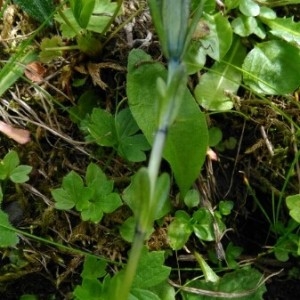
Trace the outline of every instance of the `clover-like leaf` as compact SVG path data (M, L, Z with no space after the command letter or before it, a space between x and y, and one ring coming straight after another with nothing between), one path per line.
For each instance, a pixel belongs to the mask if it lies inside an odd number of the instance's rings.
M11 172L9 177L11 181L15 182L16 183L23 183L29 180L29 178L28 174L31 172L32 168L31 166L23 165L19 165Z

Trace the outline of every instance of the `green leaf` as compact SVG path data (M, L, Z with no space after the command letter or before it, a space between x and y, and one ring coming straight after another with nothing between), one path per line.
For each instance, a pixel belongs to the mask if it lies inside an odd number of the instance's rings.
M55 206L58 209L70 209L76 205L76 209L80 211L89 207L89 201L92 195L92 190L86 187L84 187L82 179L76 172L72 171L63 178L62 188L56 189L51 191L51 193L55 201L56 201Z
M246 16L252 16L254 17L259 15L260 11L260 6L255 2L251 0L240 0L239 8L242 13Z
M190 189L186 194L184 198L184 202L188 208L192 208L198 206L200 201L200 195L198 191L194 189Z
M137 224L136 218L133 216L131 216L123 222L119 229L121 236L125 241L132 243L136 232ZM153 228L149 228L146 234L146 239L149 239L154 230Z
M104 260L98 259L89 255L88 254L85 258L83 268L81 275L82 278L90 279L94 279L104 277L106 274L106 268L107 264Z
M225 5L226 9L231 10L238 7L240 2L240 0L224 0L223 2Z
M25 0L14 0L14 4L15 3L21 7L27 14L38 21L42 23L46 21L48 25L51 25L52 23L50 18L52 13L54 12L55 8L53 1L54 0L29 0L31 1Z
M266 291L266 288L264 284L260 284L263 276L260 272L255 269L251 268L243 268L230 273L226 273L219 281L215 283L211 282L207 282L203 280L192 281L185 286L212 291L212 293L210 296L201 295L197 295L190 293L182 292L183 298L185 300L205 300L209 298L211 300L232 299L234 293L234 299L241 300L259 300L263 299L263 295ZM214 294L213 292L219 292L226 293L226 297L213 296Z
M89 220L93 222L99 222L102 218L104 213L110 213L117 209L117 208L121 206L122 202L119 195L116 193L112 193L113 189L113 181L107 179L101 168L96 165L97 164L90 163L87 169L86 175L86 179L87 187L92 193L88 206L82 210L82 216L83 220Z
M2 248L13 247L18 243L19 239L14 229L9 222L7 214L1 210L0 211L0 226L1 230L0 239L0 247Z
M154 207L155 205L154 220L156 220L161 218L164 216L170 211L171 207L169 200L170 183L170 178L168 174L166 173L162 173L158 178L156 182L155 190L155 194L154 196L156 203L155 201Z
M143 210L147 211L149 209L150 185L147 169L143 168L142 168L131 178L131 182L129 186L125 189L123 195L123 199L133 212L136 217L140 215ZM142 208L145 206L147 207L144 209Z
M229 267L233 269L239 267L238 262L236 262L236 260L241 254L243 250L243 248L236 246L234 246L232 242L229 242L228 246L226 248L226 260L228 264Z
M226 17L225 17L220 13L213 15L204 14L204 20L206 21L209 28L209 34L202 39L201 38L201 42L206 52L209 56L215 60L220 61L226 54L230 48L232 43L232 30L231 26Z
M209 282L214 282L214 283L218 282L220 278L217 275L210 267L206 262L202 256L202 255L196 252L194 252L194 255L196 259L199 264L204 275L206 281Z
M112 180L107 180L106 176L99 166L93 163L90 163L87 168L86 175L85 177L87 186L94 191L94 197L97 198L101 198L102 195L106 195L111 193L113 190L113 186L114 184Z
M105 110L98 108L94 108L91 115L86 124L86 129L95 142L101 146L109 146L111 147L117 144L117 140L116 133L113 116Z
M122 205L122 202L120 197L118 193L110 193L102 198L101 201L101 209L106 213L111 213L116 210L116 209Z
M41 48L41 52L39 53L39 57L42 63L48 63L57 58L62 56L63 54L62 50L51 50L51 48L57 48L63 46L64 44L61 37L59 36L54 36L50 38L44 38L41 43L40 48Z
M223 134L220 128L218 127L213 127L209 128L209 146L212 147L216 146L222 141L223 135Z
M232 26L234 33L242 37L246 37L252 34L254 34L263 39L266 37L266 33L260 21L253 17L241 16L236 18L232 21Z
M215 236L213 222L214 222L213 218L211 214L207 209L201 208L200 207L193 215L193 230L196 236L201 240L207 241L211 241L215 240Z
M89 22L91 16L94 9L95 4L95 0L70 0L71 9L72 9L74 16L79 25L83 28L86 28Z
M28 174L31 172L32 168L31 166L23 165L18 165L10 174L10 180L14 182L15 183L23 183L29 180Z
M187 191L198 176L206 155L208 138L206 121L204 115L199 109L187 88L184 94L181 108L177 117L174 123L169 130L164 152L164 157L170 164L174 173L176 181L183 196ZM157 78L166 78L167 73L162 65L151 60L151 58L141 50L132 50L129 56L127 83L127 92L130 109L138 125L143 132L150 144L152 144L154 135L157 129L158 108L157 97Z
M282 95L292 92L298 88L300 84L300 79L298 75L300 66L300 50L284 41L276 40L269 41L259 44L252 50L248 54L244 61L243 68L244 82L254 91L261 94Z
M86 27L84 27L87 31L92 32L103 33L103 32L114 13L117 7L117 3L109 0L96 0L95 5ZM63 36L67 38L74 38L83 29L76 20L76 19L71 8L66 8L63 12L69 24L67 24L61 16L57 14L55 17L56 21L57 21L61 24L60 28ZM91 7L89 5L84 13L87 16ZM83 20L83 25L85 25L86 20ZM82 0L82 3L86 2Z
M244 48L237 38L233 43L231 49L224 58L224 61L215 63L209 70L209 71L202 76L200 82L195 89L195 96L200 105L209 110L230 110L233 106L231 95L235 95L241 83L242 75L239 69L243 61L246 54Z
M163 265L165 259L163 251L157 251L149 252L144 248L142 252L140 260L137 269L133 284L132 285L133 288L146 289L150 288L159 284L167 279L170 273L171 268Z
M90 279L86 279L84 278L81 285L76 286L73 293L76 298L74 299L79 300L85 300L87 299L92 300L96 300L103 299L103 290L102 285L98 279L96 278Z
M138 299L149 300L161 300L158 296L151 292L147 290L141 289L132 289L131 294L131 296L133 296L136 298L131 298L128 300L134 300L132 299L140 300Z
M83 121L88 115L92 113L93 109L98 103L99 99L99 95L98 94L95 90L91 89L85 91L79 98L76 106L71 107L68 111L70 115L70 119L75 123L80 124L81 120L83 123L82 127L84 127L84 122L86 121Z
M150 146L144 135L140 134L135 134L140 130L130 111L127 107L116 115L115 123L116 131L118 142L118 153L123 157L130 161L135 162L145 161L146 157L144 151L150 150Z
M220 214L226 216L230 214L233 208L234 204L234 202L232 201L220 201L219 204L219 208Z
M96 0L94 9L91 17L88 24L87 29L87 30L99 33L105 33L103 31L108 23L111 19L114 13L117 8L117 2L113 2L109 0Z
M285 262L289 260L290 253L291 254L295 256L299 256L297 254L299 237L298 235L293 233L290 233L285 235L278 238L274 247L274 254L276 258L280 261Z
M121 224L121 225L119 229L121 237L126 241L131 243L133 241L135 233L137 223L136 222L136 218L132 216L128 218Z
M175 218L171 223L168 228L168 236L171 248L174 250L178 250L182 248L185 245L189 238L193 230L193 229L190 223L190 217L186 212L182 211L177 211L175 215Z
M277 37L278 37L290 43L299 47L300 45L300 23L294 21L294 17L289 17L291 18L282 18L270 19L262 18L262 21L266 24L271 28L270 33Z
M195 41L191 41L189 48L188 48L184 57L184 61L186 65L188 74L193 74L199 71L204 67L206 60L206 52L204 48L202 46L201 42Z
M8 152L0 163L0 179L3 180L7 179L18 165L20 163L18 155L14 150Z
M103 217L103 212L99 207L101 204L101 199L97 201L93 201L89 202L88 207L83 209L81 212L81 216L83 221L90 221L96 223L98 223Z
M299 223L300 223L300 194L296 194L298 195L292 195L287 197L286 200L286 204L289 210L289 213L292 218Z

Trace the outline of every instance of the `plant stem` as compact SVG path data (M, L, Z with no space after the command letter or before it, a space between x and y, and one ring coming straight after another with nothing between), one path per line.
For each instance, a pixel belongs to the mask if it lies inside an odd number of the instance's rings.
M125 273L121 284L121 288L117 293L116 298L113 300L128 300L129 295L130 291L136 272L138 264L142 251L142 250L144 243L146 232L144 232L137 230L134 239L130 252L129 259L127 264Z
M155 186L159 171L162 158L163 149L165 144L167 133L167 127L164 127L159 129L156 133L152 149L148 166L148 169L151 187L151 201L152 199L154 194Z

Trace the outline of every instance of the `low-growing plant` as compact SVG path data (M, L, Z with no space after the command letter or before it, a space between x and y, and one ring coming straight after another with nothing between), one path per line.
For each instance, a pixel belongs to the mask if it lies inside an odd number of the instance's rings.
M102 170L95 164L91 163L87 168L85 178L85 184L83 180L76 172L72 171L63 178L62 187L51 191L52 195L56 202L55 207L62 210L68 210L74 207L81 213L81 218L85 221L89 220L98 223L102 218L104 213L110 213L117 209L122 203L119 194L113 192L113 180L108 180Z

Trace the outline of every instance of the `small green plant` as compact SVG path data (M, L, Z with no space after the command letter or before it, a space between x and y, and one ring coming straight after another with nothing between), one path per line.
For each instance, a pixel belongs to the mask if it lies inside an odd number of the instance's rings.
M61 55L61 51L66 50L77 49L86 54L95 57L100 54L102 47L101 37L103 37L109 29L111 24L114 20L118 13L122 4L122 0L116 2L112 2L109 0L91 0L87 1L81 0L69 0L70 7L59 9L57 14L55 15L55 19L60 25L62 37L66 39L76 39L76 45L69 46L64 46L61 38L57 36L53 36L51 39L47 38L42 41L41 46L40 59L44 62L48 62L57 56Z
M162 251L148 252L145 247L142 252L140 261L132 287L131 294L134 299L170 299L171 296L174 300L174 290L166 281L170 273L171 269L163 265L164 259L164 254ZM95 259L94 257L86 256L82 273L81 272L82 284L76 287L74 291L74 295L76 300L92 299L111 299L112 295L115 295L116 277L112 277L106 272L107 263L103 261ZM117 275L117 277L122 275L123 271L120 271ZM149 269L149 265L151 265L151 272ZM98 280L102 278L102 282Z
M1 206L4 199L5 189L9 181L16 184L24 183L29 179L28 175L31 171L33 167L26 165L20 165L20 161L17 152L12 150L6 154L4 158L0 161L0 204ZM8 215L0 208L0 224L1 228L0 243L0 247L6 247L15 246L18 242L18 237L12 225L10 224Z
M113 180L108 180L102 170L95 164L91 163L87 168L85 178L85 183L83 180L76 172L72 171L63 178L62 187L52 190L51 193L56 202L55 207L62 210L68 210L74 208L81 213L81 218L85 221L89 220L98 223L102 218L104 213L110 213L117 209L122 203L119 194L113 192Z

